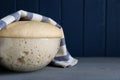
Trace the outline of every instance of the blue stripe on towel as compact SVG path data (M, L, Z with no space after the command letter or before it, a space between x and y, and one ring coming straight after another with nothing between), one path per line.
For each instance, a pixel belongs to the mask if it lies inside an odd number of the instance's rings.
M31 20L33 17L33 13L29 12L27 12L27 16L25 17L24 18L24 19Z
M44 16L42 16L42 20L40 21L44 22L48 21L48 17Z
M0 20L0 27L1 29L7 25L3 20Z
M57 26L59 28L60 28L62 27L58 24L54 25Z
M18 12L11 14L15 19L16 21L20 19L20 17Z
M60 44L60 46L66 45L65 40L65 38L62 38Z
M67 50L67 55L56 57L53 59L56 61L68 61L69 59L69 52Z

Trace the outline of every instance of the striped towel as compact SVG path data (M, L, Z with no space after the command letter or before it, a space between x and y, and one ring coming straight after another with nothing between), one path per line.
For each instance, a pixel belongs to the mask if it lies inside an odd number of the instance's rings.
M16 12L5 17L0 20L0 30L6 26L7 25L15 21L19 21L20 19L23 20L23 19L26 20L32 20L36 21L47 22L53 25L54 25L62 30L62 37L60 45L60 48L57 54L54 58L51 63L52 63L56 66L66 67L73 66L77 64L78 60L72 57L69 53L66 47L65 39L64 34L62 27L53 20L50 18L43 16L39 14L29 12L22 10L20 10Z

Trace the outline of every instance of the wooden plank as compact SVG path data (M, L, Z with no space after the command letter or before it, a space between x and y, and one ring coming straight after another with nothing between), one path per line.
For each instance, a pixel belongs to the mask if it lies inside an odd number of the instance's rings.
M2 0L0 3L0 18L2 18L14 12L15 10L15 0Z
M66 1L68 0L62 0L62 25L65 33L67 44L68 49L73 56L82 56L83 54L83 0L72 0Z
M120 56L120 0L108 0L108 3L107 10L108 8L107 13L107 42L106 40L107 44L106 42L107 50L107 56L113 56L117 57Z
M40 10L39 9L40 13L41 14L43 15L51 18L58 22L60 25L61 23L61 0L40 0L39 4L40 4L39 8Z
M16 0L16 10L24 10L32 12L39 12L39 0Z
M85 21L84 32L85 30L84 35L84 56L104 56L105 54L105 5L106 7L105 2L105 0L85 0Z

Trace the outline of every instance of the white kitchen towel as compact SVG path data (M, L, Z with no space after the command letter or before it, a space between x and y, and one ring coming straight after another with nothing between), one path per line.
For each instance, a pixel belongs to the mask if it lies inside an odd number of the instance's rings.
M7 25L13 22L21 20L31 20L45 22L49 23L53 25L54 25L62 30L62 37L60 45L60 48L57 54L52 61L53 64L57 66L66 67L68 67L73 66L77 64L78 60L72 57L68 51L66 47L65 39L64 34L62 27L53 20L51 18L47 17L44 16L39 14L29 12L22 10L20 10L16 12L5 17L0 20L0 30L3 28Z

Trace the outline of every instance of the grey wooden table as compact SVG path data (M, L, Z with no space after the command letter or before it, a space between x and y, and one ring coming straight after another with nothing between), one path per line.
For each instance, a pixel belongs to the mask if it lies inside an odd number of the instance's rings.
M0 71L0 80L120 80L120 58L77 58L79 59L79 63L76 66L68 68L62 68L50 66L48 66L45 68L44 68L41 70L36 71L27 73L20 73L9 71L5 69L4 70L1 66Z

